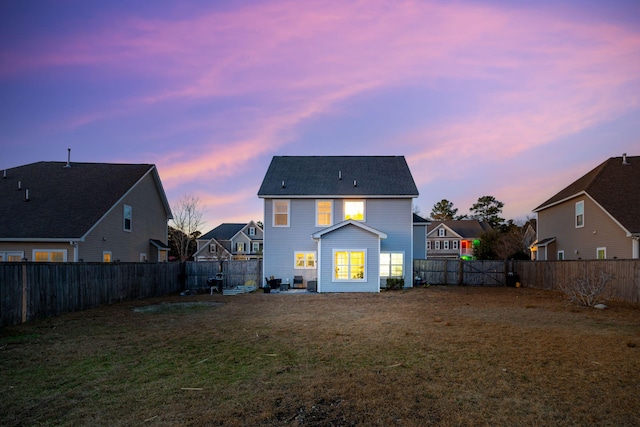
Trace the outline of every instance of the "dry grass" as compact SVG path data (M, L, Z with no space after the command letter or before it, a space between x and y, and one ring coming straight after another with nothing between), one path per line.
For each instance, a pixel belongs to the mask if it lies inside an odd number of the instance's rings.
M377 294L321 294L289 295L260 293L231 297L214 296L176 297L119 304L0 330L0 425L238 425L351 426L360 425L400 426L541 425L639 425L640 413L640 309L620 304L603 311L569 305L560 294L532 289L433 287Z

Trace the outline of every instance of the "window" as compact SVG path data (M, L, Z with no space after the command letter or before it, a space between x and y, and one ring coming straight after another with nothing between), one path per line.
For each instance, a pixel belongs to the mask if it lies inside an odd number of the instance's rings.
M255 236L256 232L256 228L254 227L250 227L249 230L249 235L251 236Z
M332 218L333 202L329 200L316 200L316 226L331 226L333 220Z
M459 249L459 242L457 240L453 240L455 241L452 241L452 249L457 250Z
M564 253L564 251L562 250L560 251L558 251L557 256L557 260L565 260Z
M245 252L245 243L243 242L237 242L236 245L236 252L241 253Z
M440 250L440 241L438 240L437 239L434 243L434 249L436 250Z
M37 262L66 262L67 258L67 250L41 250L35 249L37 250L33 250L33 260Z
M404 254L400 252L401 253L380 253L380 277L403 277L403 266Z
M255 253L261 252L260 251L260 243L258 242L253 242L252 245L252 252Z
M127 205L124 205L123 210L123 216L124 220L123 223L123 227L124 231L131 231L132 229L132 207Z
M446 235L446 230L444 228L440 228L439 230L438 228L438 237L445 237Z
M145 253L140 253L140 254L139 258L140 262L147 262L147 254Z
M365 221L365 202L361 200L358 201L350 200L344 202L344 219L347 220L352 219L358 221Z
M428 239L426 243L427 249L428 250L432 249L431 248L431 241L429 240Z
M217 253L217 245L215 244L210 244L209 247L209 252L212 253Z
M7 262L21 262L24 257L24 253L22 252L0 252L0 262L6 261Z
M316 252L295 252L295 259L294 268L299 269L312 269L316 268Z
M366 261L366 251L359 251L334 251L334 281L365 281Z
M103 262L106 263L110 263L112 260L112 253L108 251L103 251L102 258Z
M584 201L580 201L575 204L575 227L578 228L584 227Z
M289 200L273 200L273 227L289 227L289 213L290 207Z
M606 247L601 247L597 248L597 259L601 260L606 259Z
M443 243L443 249L448 250L449 248L449 241L445 240Z

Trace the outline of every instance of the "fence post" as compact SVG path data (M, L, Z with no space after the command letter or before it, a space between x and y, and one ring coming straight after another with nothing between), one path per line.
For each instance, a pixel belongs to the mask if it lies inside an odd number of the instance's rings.
M461 287L464 283L464 272L463 259L461 258L459 258L458 275L458 281L457 285Z
M27 319L27 299L28 295L27 288L27 266L25 261L22 266L22 323L26 323Z

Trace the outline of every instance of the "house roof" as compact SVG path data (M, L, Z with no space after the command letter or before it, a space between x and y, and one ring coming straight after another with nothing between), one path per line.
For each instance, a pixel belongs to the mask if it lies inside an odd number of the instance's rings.
M323 197L339 196L346 197L417 197L419 194L404 156L274 156L258 192L258 197L308 197L312 196Z
M462 238L477 238L484 232L491 230L492 228L488 222L473 219L469 220L458 220L436 221L431 222L427 228L427 235L431 234L436 229L444 226L450 229Z
M198 240L208 240L213 238L218 241L229 240L245 227L248 223L223 223L218 226L205 234L199 237Z
M421 224L428 225L431 221L420 216L414 213L413 214L413 223L416 224Z
M351 220L346 220L312 234L312 239L320 239L324 235L330 233L348 226L353 226L361 229L376 235L381 239L387 239L387 234L381 231L367 225L361 222L349 219Z
M70 163L71 167L65 167L66 162L47 162L43 161L0 171L0 240L71 240L82 239L114 205L126 195L133 186L149 173L153 173L166 209L167 218L171 218L171 212L154 165L148 164ZM28 201L26 201L26 190L28 190Z
M534 209L533 211L537 212L546 209L582 194L587 194L627 230L632 234L640 233L640 187L640 156L626 156L624 157L614 157L610 158L577 180Z

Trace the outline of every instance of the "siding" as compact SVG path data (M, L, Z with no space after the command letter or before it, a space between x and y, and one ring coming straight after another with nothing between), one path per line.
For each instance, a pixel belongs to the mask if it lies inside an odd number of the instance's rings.
M564 251L565 260L596 259L596 247L606 247L606 255L608 259L632 259L632 239L628 237L622 228L617 224L596 204L587 195L573 198L559 205L538 212L538 240L556 236L555 248L549 247L547 260L556 260L558 251ZM575 203L579 201L584 201L584 227L575 228Z

